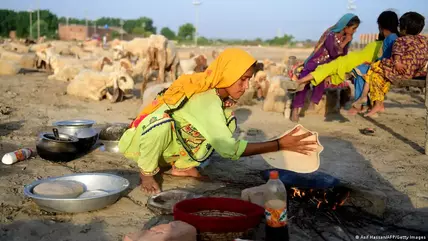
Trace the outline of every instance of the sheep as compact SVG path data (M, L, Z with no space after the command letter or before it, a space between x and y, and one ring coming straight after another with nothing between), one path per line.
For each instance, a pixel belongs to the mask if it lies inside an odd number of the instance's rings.
M49 43L42 43L38 44L33 44L29 46L29 52L35 52L40 51L47 48L51 47L51 44Z
M121 41L113 47L115 60L128 57L128 58L135 57L139 59L146 59L150 63L145 64L144 77L144 81L147 81L150 74L151 70L158 70L158 83L165 82L165 69L171 69L171 72L176 72L176 68L178 64L177 56L173 42L168 41L163 35L151 35L147 38L135 38L129 42ZM141 93L143 93L146 85L145 82L142 86ZM175 73L172 74L172 79L175 79Z
M129 76L125 70L123 70L107 73L109 72L102 72L91 70L82 70L69 84L67 87L67 94L80 97L87 98L95 101L99 101L106 97L112 102L116 102L118 98L114 98L109 92L108 88L113 88L116 93L121 92L127 94L133 93L134 83L133 79Z
M295 83L288 78L283 76L274 76L271 80L266 97L263 104L263 111L270 111L282 113L288 118L290 114L290 107L292 99L291 94L287 91L290 89L295 89Z
M257 97L258 100L262 100L266 97L269 86L269 82L267 78L267 73L263 71L257 71L256 75L255 73L254 81L252 81L253 86L256 91Z
M129 41L121 41L113 47L114 54L113 58L116 60L132 56L140 57L144 58L147 54L147 50L149 47L150 42L148 38L134 38L133 40Z
M82 48L78 46L72 46L68 49L70 49L70 51L75 57L79 59L86 58L91 58L93 55L94 54L90 51L85 50Z
M189 59L184 60L180 60L180 65L181 73L184 74L191 74L197 72L204 72L207 67L207 59L205 55L196 55L198 56L194 56Z
M0 59L0 75L14 75L18 74L21 68L18 63L17 63L13 61L2 59Z
M47 77L50 79L55 79L60 80L67 81L73 78L77 74L79 69L84 68L85 64L88 66L93 66L90 64L97 64L101 66L100 62L93 61L90 63L71 57L62 56L54 52L53 48L49 48L35 53L37 56L53 69L53 74ZM101 67L98 68L101 69Z
M177 77L177 74L179 66L179 59L174 42L173 41L169 41L167 42L166 53L166 69L169 69L170 71L171 77L171 81L175 81Z
M60 55L72 55L70 48L75 44L71 42L59 41L52 41L49 43L52 48L54 52Z
M28 53L29 51L29 47L22 44L11 42L10 43L4 44L3 47L6 50L12 51L18 53Z
M31 69L36 67L37 63L37 59L35 54L33 53L20 54L18 53L5 50L0 50L0 58L4 60L8 60L16 63L22 68Z

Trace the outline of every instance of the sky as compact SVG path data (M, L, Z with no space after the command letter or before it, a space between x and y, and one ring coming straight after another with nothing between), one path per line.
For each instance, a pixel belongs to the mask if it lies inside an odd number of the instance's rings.
M317 40L323 32L337 21L344 14L348 12L348 0L205 0L201 0L202 4L198 7L199 17L198 31L200 36L211 38L242 39L254 39L258 37L265 39L271 38L279 34L291 34L298 40L304 40L308 39ZM195 23L196 12L191 0L65 0L0 0L0 9L8 9L24 11L30 9L36 9L38 1L41 9L48 9L59 16L67 16L75 18L85 18L85 10L89 19L96 19L104 16L129 19L145 16L151 18L159 31L163 27L168 27L175 31L184 23ZM416 11L428 18L428 0L354 0L357 9L352 12L360 17L362 22L357 33L377 33L376 19L381 12L388 9L392 9L400 15L408 11Z

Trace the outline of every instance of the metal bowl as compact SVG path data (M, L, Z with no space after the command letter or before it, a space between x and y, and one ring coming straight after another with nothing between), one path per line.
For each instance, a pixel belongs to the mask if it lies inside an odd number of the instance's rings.
M118 145L119 141L123 134L128 128L130 124L124 123L113 123L105 126L105 127L100 130L99 137L99 141L102 145L99 149L99 150L109 152L118 153L119 151Z
M86 152L90 150L98 140L98 132L92 127L95 123L95 121L89 120L79 119L74 120L67 120L54 122L53 125L57 127L60 133L71 135L77 137L79 140L78 147L80 152Z
M112 141L104 140L100 140L101 144L102 144L99 148L99 150L107 152L117 153L119 152L119 148L118 145L119 141Z
M104 128L103 127L100 131L99 136L99 140L101 141L105 140L110 141L119 141L123 134L129 127L129 123L114 123L106 125Z
M28 197L32 198L33 200L41 209L52 212L59 212L74 213L91 211L101 209L110 205L116 202L126 190L130 184L128 180L122 177L116 175L104 173L83 173L78 174L66 175L65 176L49 178L35 181L24 188L24 194ZM71 180L83 183L86 187L86 191L101 191L99 195L89 195L88 197L68 198L52 198L40 196L33 193L33 188L39 184L50 181L54 181L55 180ZM105 195L104 192L108 192Z

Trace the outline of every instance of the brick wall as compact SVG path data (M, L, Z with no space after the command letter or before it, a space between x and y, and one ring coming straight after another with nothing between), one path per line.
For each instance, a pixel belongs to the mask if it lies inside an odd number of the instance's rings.
M87 29L85 25L68 25L70 26L60 24L58 27L58 35L60 40L79 40L81 41L86 40L87 36Z
M106 29L102 27L97 27L95 31L94 26L90 26L86 27L85 25L79 25L71 24L69 25L59 24L58 29L59 40L76 40L83 41L91 37L96 34L100 36L101 40L104 35L106 35L108 41L112 39L111 36L113 31L111 28L107 29Z

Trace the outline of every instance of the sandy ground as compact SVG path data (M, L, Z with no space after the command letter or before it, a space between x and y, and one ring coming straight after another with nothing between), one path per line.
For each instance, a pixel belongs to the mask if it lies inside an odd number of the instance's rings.
M10 166L0 165L0 240L81 240L95 241L120 240L124 234L141 229L153 215L145 206L147 198L138 188L138 170L135 164L116 154L95 151L79 159L65 164L53 163L37 158L15 164ZM374 119L367 119L360 116L350 117L345 115L315 116L307 116L300 121L305 127L318 132L325 150L322 154L321 170L337 177L344 181L366 186L384 192L388 198L386 222L408 227L427 230L428 224L428 156L423 155L425 112L422 95L408 92L390 92L386 104L387 112ZM0 116L0 155L24 147L34 147L38 133L49 128L53 121L68 119L82 118L95 120L99 124L118 122L128 123L136 114L141 102L137 97L120 103L112 104L105 100L100 102L81 100L65 94L66 83L47 79L44 73L31 74L0 78L0 102L2 114ZM43 211L23 195L24 186L39 178L68 174L78 172L110 172L128 178L131 183L131 188L129 193L112 206L98 211L76 214L56 214ZM240 127L239 136L253 141L266 139L280 134L295 125L280 113L267 113L262 111L260 105L240 107L236 110ZM230 161L214 156L210 166L205 171L213 179L252 183L260 180L256 173L268 167L260 156L243 158L239 161ZM240 196L240 188L225 185L221 182L201 183L192 179L164 176L163 189L185 187L199 192L236 197ZM294 54L304 56L308 51L302 53L286 51L278 48L251 48L251 52L259 59L269 57L280 62L284 56ZM360 134L358 128L373 127L376 131L376 136L365 136ZM181 56L188 56L188 50L182 50ZM203 49L208 54L211 49Z

